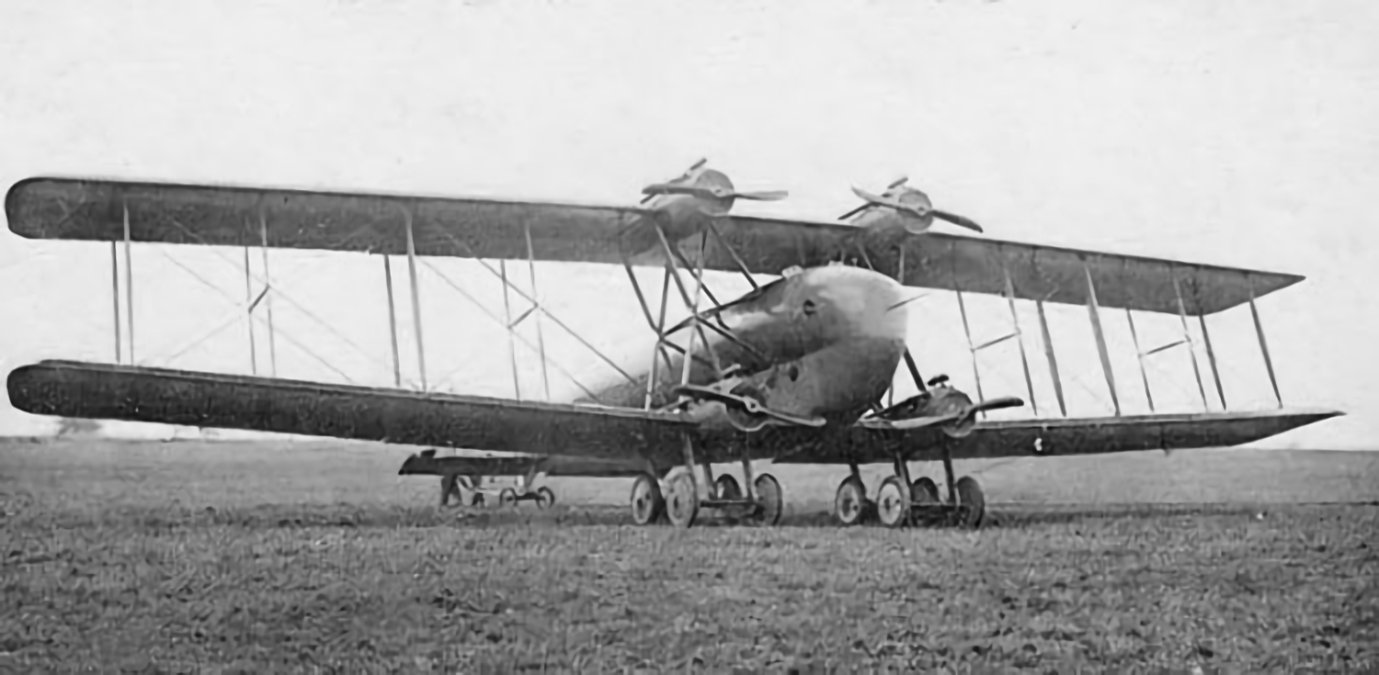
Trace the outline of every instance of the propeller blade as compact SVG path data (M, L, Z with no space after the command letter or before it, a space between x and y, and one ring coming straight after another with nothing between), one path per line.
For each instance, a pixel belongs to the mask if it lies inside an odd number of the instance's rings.
M702 158L693 164L686 172L691 172L696 170L704 166L707 162L707 157Z
M1020 407L1024 405L1023 400L1017 397L997 397L999 398L985 400L973 405L966 410L963 415L963 419L970 418L981 412L1000 409L1016 407Z
M895 204L880 196L870 193L855 186L852 186L851 189L853 193L861 199L871 204L877 204L891 206Z
M762 201L777 201L788 197L789 192L782 190L776 190L772 191L744 192L732 193L731 196L740 199Z
M896 200L871 193L854 186L852 190L858 197L874 205L884 206L910 213L918 217L922 218L930 213L929 211L923 211L912 205L905 204Z
M717 196L710 190L703 187L693 185L666 183L657 183L646 186L643 190L643 193L648 195L667 194L684 194L713 197Z
M788 196L788 192L782 191L736 192L721 186L709 186L669 183L656 183L645 187L642 192L649 195L660 194L681 194L697 196L712 199L738 199L762 201L774 201L782 199Z
M894 430L913 430L937 425L958 420L963 417L959 412L946 415L930 416L924 416L904 419L888 423L887 427Z
M905 184L909 181L907 176L902 176L887 186L887 190L892 189Z
M838 217L839 220L846 220L864 211L872 206L870 203L864 203Z
M930 212L936 217L951 223L980 233L985 231L977 223L963 216L939 210L934 210Z

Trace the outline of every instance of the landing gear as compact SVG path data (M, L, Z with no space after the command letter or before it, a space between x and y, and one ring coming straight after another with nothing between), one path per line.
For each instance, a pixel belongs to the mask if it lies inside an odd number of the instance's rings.
M901 457L896 457L894 474L885 478L878 487L874 507L877 518L881 525L892 528L938 524L974 529L979 528L984 520L985 504L983 492L977 480L969 475L955 480L950 451L946 445L943 450L945 475L948 495L946 502L941 496L939 486L930 477L921 477L910 482L908 467ZM871 503L865 500L865 488L854 466L853 475L849 476L839 485L835 500L834 515L843 526L851 526L870 519Z
M724 473L715 478L709 465L699 465L694 462L692 442L685 438L686 465L674 468L662 482L649 472L638 476L633 485L630 502L634 522L642 526L656 521L663 515L673 526L687 528L693 525L702 509L718 509L731 521L745 520L752 524L767 526L778 524L784 511L783 491L778 480L769 474L754 475L749 461L743 459L743 472L747 493L743 494L742 485L735 476ZM695 472L701 468L703 473L702 483ZM701 487L706 487L704 496L700 494Z
M515 506L522 501L535 501L539 509L547 509L554 505L556 499L554 491L548 487L543 486L533 491L526 487L525 483L520 489L509 487L503 488L499 494L499 504L503 507ZM483 503L482 494L476 494L476 505Z
M984 519L984 497L977 479L966 475L954 483L954 490L946 502L941 499L937 485L927 477L917 479L905 489L904 481L898 476L892 475L883 480L877 491L876 510L879 522L885 527L896 528L912 525L920 526L938 522L970 529L979 528ZM850 519L848 514L861 512L845 509L842 505L846 501L851 501L859 490L849 477L840 485L834 512L844 525L853 525L861 518Z

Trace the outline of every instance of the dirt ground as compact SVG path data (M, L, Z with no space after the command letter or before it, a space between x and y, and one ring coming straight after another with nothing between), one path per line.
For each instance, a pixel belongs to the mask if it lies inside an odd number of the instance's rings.
M862 668L1100 670L1133 667L1245 671L1372 670L1379 667L1379 453L1227 450L1037 459L959 466L983 481L991 522L979 532L836 527L826 513L841 471L812 467L770 467L785 486L788 517L776 528L733 527L712 521L690 530L631 526L625 509L628 479L551 479L560 503L547 512L526 501L515 508L439 509L437 479L395 476L407 450L354 444L153 443L108 441L0 442L0 530L3 534L0 670L256 672L320 669L369 672L666 669L844 671Z

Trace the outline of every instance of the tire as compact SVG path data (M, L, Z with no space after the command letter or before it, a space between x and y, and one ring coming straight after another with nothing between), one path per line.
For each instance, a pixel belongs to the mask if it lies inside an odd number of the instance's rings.
M835 495L834 516L841 525L848 527L859 525L863 522L867 509L867 501L864 487L860 480L848 475L839 485Z
M631 493L630 502L634 523L641 525L646 525L655 521L665 514L665 501L657 479L649 474L642 473L634 482Z
M955 488L958 498L957 510L955 516L957 525L964 528L973 529L979 528L984 519L985 506L984 501L984 495L980 486L976 479L970 476L965 476L956 481Z
M908 523L910 511L910 497L908 487L896 476L892 475L886 478L878 489L877 498L877 506L878 518L883 526L893 528L903 527Z
M515 506L517 503L517 496L516 491L510 487L509 488L505 488L500 492L499 501L500 506Z
M554 505L556 501L555 493L549 487L543 486L536 491L536 502L539 509L547 509Z
M938 487L934 481L927 477L921 477L912 482L911 493L911 497L914 503L925 504L942 504Z
M774 526L778 524L783 514L783 491L779 482L774 476L768 473L763 473L754 480L754 485L758 502L757 523L764 526Z
M717 499L741 499L743 494L738 481L730 474L725 473L718 476L715 482Z
M696 519L699 508L699 498L696 484L693 475L687 471L677 473L669 479L667 488L666 501L666 512L672 524L678 528L691 528Z

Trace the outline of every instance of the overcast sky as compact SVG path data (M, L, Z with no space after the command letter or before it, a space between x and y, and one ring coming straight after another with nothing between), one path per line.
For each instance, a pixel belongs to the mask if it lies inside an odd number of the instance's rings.
M995 237L1299 273L1309 280L1259 303L1286 404L1343 408L1350 415L1275 439L1274 445L1368 447L1379 428L1375 314L1363 300L1376 281L1371 198L1379 173L1379 9L1371 3L1009 2L627 2L179 2L117 3L13 2L0 6L0 183L53 174L631 203L644 184L676 175L704 155L746 189L788 188L788 201L739 207L756 213L831 218L855 205L849 184L876 189L904 173L940 206L975 218ZM275 302L280 375L386 384L392 380L381 263L377 257L272 252L272 273L287 294ZM0 364L4 370L45 357L113 360L108 247L28 242L5 231L0 236ZM234 312L245 294L241 252L144 247L135 250L136 358L160 365L249 372L248 327ZM501 314L501 288L488 271L473 263L439 260L421 269L428 379L459 391L513 395L505 333L446 284L446 276ZM647 336L621 270L543 266L541 289L555 312L623 362L645 360ZM1273 403L1247 309L1210 319L1232 407L1268 407ZM1063 307L1054 318L1055 339L1076 413L1110 412L1084 309ZM951 296L938 295L915 305L915 345L928 372L946 371L970 390L971 366ZM1185 352L1169 352L1150 364L1157 403L1170 409L1201 409ZM1146 407L1122 315L1108 318L1118 382L1129 413ZM1014 347L981 360L987 394L1025 392ZM607 368L547 323L545 336L565 367L590 381L610 376ZM415 380L414 334L401 261L395 264L404 372ZM1054 405L1036 330L1026 337L1044 415ZM1139 326L1144 343L1174 339L1177 317L1146 317ZM1002 331L1003 304L976 306L982 338ZM0 406L0 432L28 433L38 421ZM523 396L539 394L540 370L521 345ZM260 373L269 368L262 326L256 335ZM552 378L557 399L574 391L567 380ZM743 284L725 277L723 295Z

